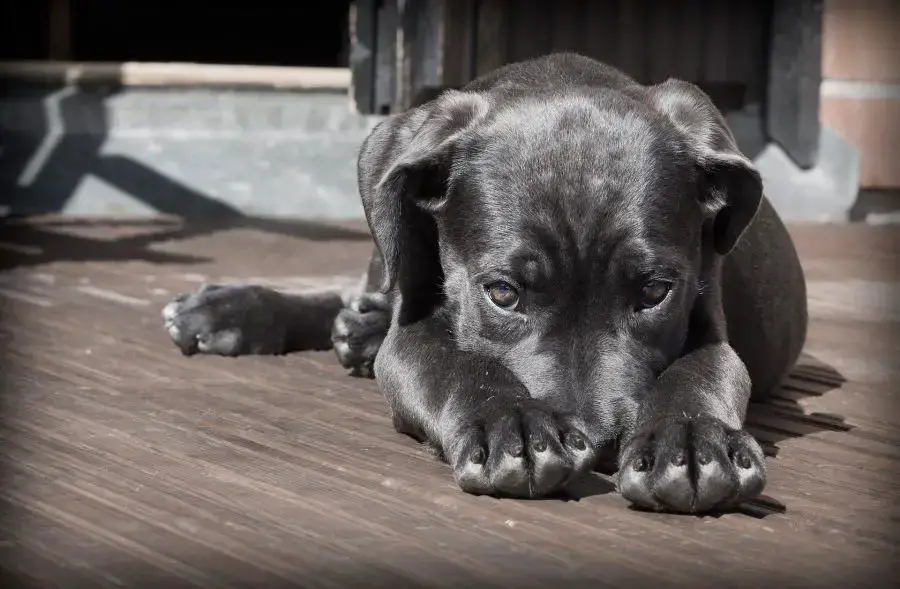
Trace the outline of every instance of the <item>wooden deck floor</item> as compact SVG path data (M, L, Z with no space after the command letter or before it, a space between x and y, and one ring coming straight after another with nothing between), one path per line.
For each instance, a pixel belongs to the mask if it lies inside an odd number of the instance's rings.
M289 587L494 587L756 586L768 581L773 587L888 586L898 553L898 425L900 259L895 228L811 227L794 229L808 275L812 320L806 357L773 403L752 410L752 430L771 450L768 496L738 513L701 519L630 511L601 474L579 485L574 500L516 501L467 496L455 488L448 469L412 441L395 434L374 382L346 377L328 352L232 359L181 356L161 330L160 308L172 294L207 281L251 280L304 290L328 280L356 281L365 264L371 242L359 227L332 228L267 222L238 227L85 224L54 220L0 228L0 283L2 366L2 562L7 578L39 587Z

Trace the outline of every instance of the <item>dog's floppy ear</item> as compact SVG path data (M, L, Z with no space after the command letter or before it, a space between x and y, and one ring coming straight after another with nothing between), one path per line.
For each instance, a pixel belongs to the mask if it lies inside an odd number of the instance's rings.
M448 197L448 184L455 148L460 138L486 111L486 100L475 94L451 90L423 106L394 116L379 125L364 143L359 159L360 191L368 222L383 259L383 291L389 290L398 283L405 296L415 291L436 286L440 271L436 227L433 215L443 207Z
M707 95L695 85L677 80L668 80L649 89L657 108L669 117L684 135L697 162L701 178L700 195L701 205L708 216L713 217L713 240L716 251L721 255L729 254L758 211L762 199L763 189L760 175L749 159L741 153L723 117Z

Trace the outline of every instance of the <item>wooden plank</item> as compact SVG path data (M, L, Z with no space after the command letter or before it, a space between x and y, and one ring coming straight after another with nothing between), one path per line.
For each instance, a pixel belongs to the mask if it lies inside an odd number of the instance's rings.
M33 586L151 586L460 587L632 586L697 587L697 577L712 586L757 587L761 579L795 587L888 587L900 545L894 519L895 480L900 471L900 432L895 425L899 317L883 294L900 288L900 251L895 228L854 225L791 227L809 284L811 322L806 352L798 367L770 403L750 409L749 426L770 449L768 499L747 506L744 512L709 519L632 512L599 473L576 487L578 501L517 501L468 496L457 490L447 469L424 448L393 432L387 408L373 381L348 378L329 352L231 359L180 356L161 331L159 308L175 293L209 281L248 280L287 287L320 277L359 276L372 245L364 223L313 226L287 221L184 225L176 219L137 223L51 217L3 224L1 242L7 245L0 266L0 341L4 345L3 413L0 419L4 474L0 497L6 534L0 565ZM193 257L197 263L145 261L147 248ZM3 294L10 289L49 301L49 307ZM119 293L121 299L95 296L99 291ZM127 299L144 299L149 305L128 305Z
M547 54L552 51L553 16L555 11L565 6L542 0L514 0L514 8L505 13L502 17L508 20L509 55L506 57L509 62L519 61Z
M704 59L704 42L709 29L704 25L706 21L703 0L684 0L672 16L669 27L677 32L672 53L676 56L670 72L662 72L662 78L673 77L690 81L696 83L704 81L703 71Z
M510 7L509 0L480 0L477 7L477 48L476 69L478 77L506 64L510 61L509 46L508 8Z
M459 88L463 86L474 78L476 74L477 30L477 0L445 0L443 7L444 17L443 54L443 87Z
M769 137L780 145L801 168L813 167L818 157L819 133L819 89L821 81L821 46L822 0L784 0L775 3L771 29L768 88L766 106L767 117L766 126Z
M375 61L374 54L376 47L377 23L376 0L356 0L351 4L348 16L349 20L351 89L351 99L356 110L363 114L373 114L375 106Z
M736 48L735 63L736 69L731 81L741 81L746 89L746 101L759 105L764 104L767 98L766 93L769 81L770 54L771 47L769 36L771 32L769 25L775 5L780 4L780 0L769 0L762 2L744 1L736 4L738 20L729 32L739 44ZM813 55L818 51L815 40L811 40L808 59L815 62L819 57ZM821 16L813 14L806 17L814 21Z
M619 63L619 12L621 8L621 2L617 1L604 2L586 1L582 19L584 47L584 54L617 67Z
M647 49L647 82L658 83L677 75L680 59L680 51L682 43L682 28L677 26L679 13L685 10L684 1L676 4L659 0L649 0L648 11L645 18Z
M399 96L400 108L406 108L426 101L443 88L443 45L444 23L443 0L418 0L414 2L402 0L399 4L399 22L403 33L399 41L402 46L401 58L403 75Z
M397 32L394 52L396 63L393 73L396 84L393 112L397 112L426 102L438 94L444 86L444 21L443 0L423 0L419 2L412 2L408 0L397 0Z
M567 51L584 52L585 42L583 35L585 29L583 25L587 13L588 0L563 0L553 3L548 3L552 8L552 25L550 46L552 52L562 52ZM536 26L546 26L546 23L537 22Z
M648 15L652 14L649 9L651 0L633 0L622 3L619 13L619 43L618 52L620 68L641 83L648 83L650 79L651 39L649 38Z
M398 100L397 59L397 36L399 21L397 6L397 0L383 0L377 10L377 21L375 60L373 112L379 114L391 114L399 104Z
M731 53L727 48L729 47L731 15L736 3L717 0L703 0L702 9L703 13L702 24L706 32L702 37L704 44L704 71L702 79L707 82L714 83L731 81L729 74L731 57Z

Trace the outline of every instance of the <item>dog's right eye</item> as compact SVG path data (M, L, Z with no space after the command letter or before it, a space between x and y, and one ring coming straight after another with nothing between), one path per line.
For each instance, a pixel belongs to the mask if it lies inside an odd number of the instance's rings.
M499 281L486 285L486 291L492 303L501 308L509 310L515 307L519 300L519 295L516 289L511 285L503 281Z
M659 280L651 280L642 286L640 300L638 306L639 309L644 310L650 309L655 307L662 303L667 297L671 289L671 283Z

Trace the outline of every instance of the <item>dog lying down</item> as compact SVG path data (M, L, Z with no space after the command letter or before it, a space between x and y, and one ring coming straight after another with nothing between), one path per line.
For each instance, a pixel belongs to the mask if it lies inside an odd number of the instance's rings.
M742 428L749 400L763 398L795 363L805 339L807 316L804 277L790 236L762 192L761 177L737 146L720 113L697 86L675 80L644 87L613 68L576 54L556 54L504 67L379 124L362 145L358 161L358 187L376 245L364 289L349 300L338 292L304 296L284 294L255 285L212 285L179 296L164 309L167 331L185 354L276 354L333 347L342 366L373 375L390 406L396 429L438 448L464 492L511 497L536 497L558 492L595 465L600 448L617 448L620 494L640 508L693 513L725 510L762 492L767 475L761 446Z

